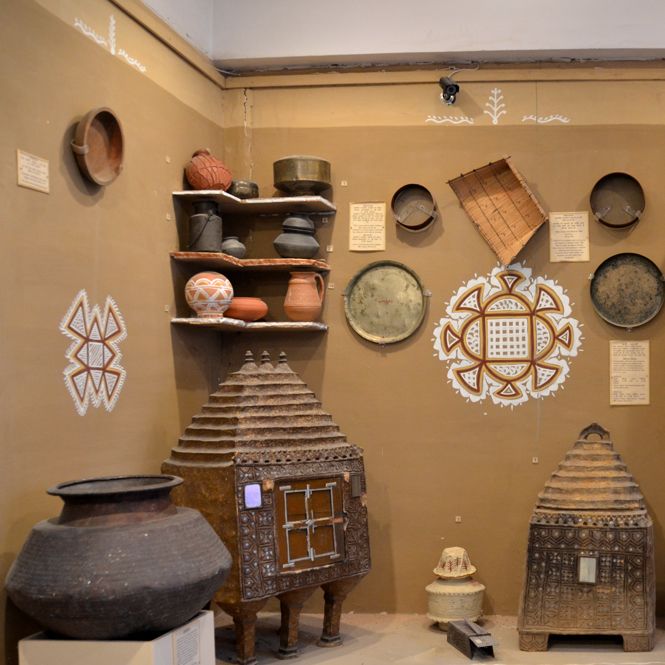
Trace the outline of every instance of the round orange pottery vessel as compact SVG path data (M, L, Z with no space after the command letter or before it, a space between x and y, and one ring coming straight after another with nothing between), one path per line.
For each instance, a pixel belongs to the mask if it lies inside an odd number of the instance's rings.
M315 272L292 272L284 303L284 310L287 317L293 321L314 321L320 316L324 297L324 281L321 275Z
M230 186L232 182L232 175L229 169L220 160L216 158L206 149L199 149L193 154L192 158L185 167L185 175L188 182L194 189L201 190L211 189L212 190L227 190Z
M251 297L233 297L231 304L225 313L225 317L238 319L244 321L251 322L256 321L264 317L268 311L268 306L264 301L259 298Z

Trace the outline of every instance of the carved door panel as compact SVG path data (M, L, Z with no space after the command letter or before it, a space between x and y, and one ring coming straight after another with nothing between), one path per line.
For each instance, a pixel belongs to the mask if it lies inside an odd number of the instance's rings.
M321 478L323 479L284 481L277 485L276 492L277 525L278 533L278 566L282 571L307 569L329 564L342 558L344 553L343 508L343 484L341 478Z

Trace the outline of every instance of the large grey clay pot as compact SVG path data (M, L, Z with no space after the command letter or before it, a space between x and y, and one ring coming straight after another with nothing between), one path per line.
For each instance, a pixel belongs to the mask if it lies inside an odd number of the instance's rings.
M273 244L278 254L284 258L312 258L317 255L319 248L319 242L314 238L315 230L315 226L313 221L306 217L302 216L292 216L285 219L282 225L283 231L274 241Z
M169 496L171 489L183 481L174 475L97 478L60 484L48 492L62 498L65 504L59 517L40 522L34 527L8 574L6 585L9 596L19 608L52 631L73 638L99 640L125 637L137 633L168 630L186 623L210 600L227 576L231 561L228 551L208 523L198 511L173 505Z

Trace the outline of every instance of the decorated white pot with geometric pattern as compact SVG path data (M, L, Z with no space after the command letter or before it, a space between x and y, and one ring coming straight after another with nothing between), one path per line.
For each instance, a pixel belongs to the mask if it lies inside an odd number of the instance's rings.
M187 282L185 289L185 296L189 307L195 311L198 317L222 317L229 306L234 294L231 282L222 274L215 272L203 272L195 275Z

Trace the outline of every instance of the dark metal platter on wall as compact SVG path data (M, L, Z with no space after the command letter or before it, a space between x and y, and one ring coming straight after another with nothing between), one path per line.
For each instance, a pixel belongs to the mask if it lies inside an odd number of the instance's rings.
M424 318L426 306L426 295L425 290L417 274L405 265L394 261L386 260L369 264L359 271L349 282L344 293L344 305L346 317L352 329L362 338L378 344L388 344L398 342L411 336L420 326Z
M651 320L659 313L665 299L665 284L663 275L659 268L647 257L633 253L621 253L610 257L599 265L591 279L590 291L592 303L599 316L609 323L616 326L630 329L644 324Z

